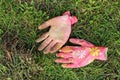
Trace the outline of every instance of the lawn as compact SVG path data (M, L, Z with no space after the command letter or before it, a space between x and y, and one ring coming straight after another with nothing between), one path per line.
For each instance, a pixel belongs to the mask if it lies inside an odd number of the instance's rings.
M120 80L120 0L0 0L0 80ZM45 21L49 19L60 15L67 10L70 10L72 15L76 15L78 19L77 23L73 25L72 30L70 37L79 38L81 38L89 41L93 43L97 46L106 46L110 49L108 49L107 57L107 61L100 61L96 60L92 63L84 67L75 69L66 69L61 67L61 65L54 62L56 58L55 53L46 55L41 51L41 52L37 50L38 44L37 45L35 41L39 36L40 35L47 31L46 30L40 31L38 30L38 26Z

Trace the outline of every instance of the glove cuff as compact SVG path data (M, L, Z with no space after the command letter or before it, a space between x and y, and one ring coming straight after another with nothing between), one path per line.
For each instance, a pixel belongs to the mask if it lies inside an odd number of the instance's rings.
M72 24L73 24L77 22L78 22L78 20L76 16L70 16L71 25Z
M106 47L98 47L99 49L99 53L97 57L96 58L96 59L103 60L107 60L107 54L108 48Z

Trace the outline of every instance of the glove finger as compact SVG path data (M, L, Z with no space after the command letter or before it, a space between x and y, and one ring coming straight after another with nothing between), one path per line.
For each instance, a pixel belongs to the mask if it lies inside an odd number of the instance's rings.
M40 51L44 49L52 40L49 36L47 39L42 42L38 49Z
M91 47L95 46L91 43L83 39L71 38L69 41L74 44L77 44L82 46Z
M49 36L48 32L44 34L35 41L38 43L44 40L45 39Z
M60 59L56 59L55 62L60 63L73 63L73 58L64 59L62 58Z
M55 52L63 46L63 43L58 43L60 42L56 43L53 47L54 48L51 48L50 52L53 53Z
M65 58L69 58L73 56L72 53L57 53L56 56L58 57Z
M62 64L62 67L65 68L79 68L79 66L75 64Z
M45 22L38 27L39 31L40 30L44 29L50 26L51 25L50 22L52 20L49 20Z
M51 49L56 43L56 41L52 41L44 50L45 55L46 54L49 53Z
M59 50L59 52L63 52L68 53L73 51L73 47L71 46L67 46L63 47L63 48Z
M40 30L41 30L51 26L52 28L52 26L56 21L58 17L54 17L56 18L53 18L45 22L37 28L39 29Z

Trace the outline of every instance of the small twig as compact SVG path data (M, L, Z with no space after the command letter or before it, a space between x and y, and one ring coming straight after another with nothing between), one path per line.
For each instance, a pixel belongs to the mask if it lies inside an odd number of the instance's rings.
M7 50L3 50L6 52L8 58L12 63L13 61L11 55L11 53Z
M3 45L3 50L5 51L8 58L12 63L13 61L11 56L11 52L6 49L6 43L4 47Z

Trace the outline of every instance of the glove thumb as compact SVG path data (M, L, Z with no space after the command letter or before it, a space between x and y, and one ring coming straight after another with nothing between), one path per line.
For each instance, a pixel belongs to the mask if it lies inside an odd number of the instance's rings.
M74 44L76 44L87 47L91 47L95 46L91 43L83 39L71 38L69 41Z

